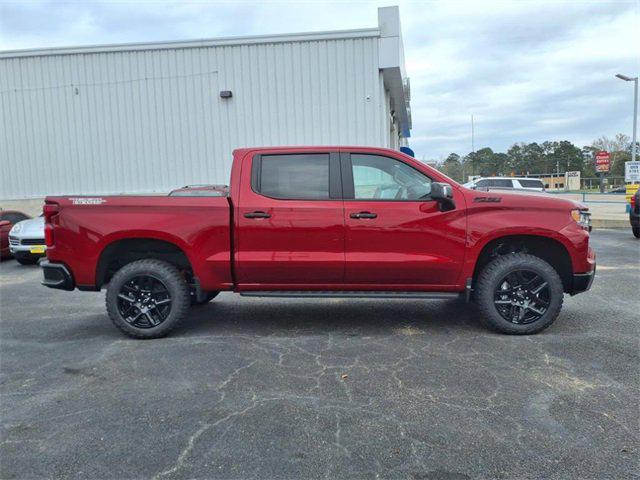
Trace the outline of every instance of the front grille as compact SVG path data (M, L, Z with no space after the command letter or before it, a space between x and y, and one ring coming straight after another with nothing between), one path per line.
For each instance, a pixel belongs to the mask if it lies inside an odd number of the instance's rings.
M19 239L10 236L9 239L10 246L11 245L16 246L20 244L20 243Z
M25 239L21 240L21 245L43 245L46 243L45 242L44 238L40 239Z

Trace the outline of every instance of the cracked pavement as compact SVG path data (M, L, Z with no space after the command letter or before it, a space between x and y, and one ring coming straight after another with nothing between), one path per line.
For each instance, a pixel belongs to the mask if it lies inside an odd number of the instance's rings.
M540 335L514 338L485 331L476 321L476 310L458 301L332 299L252 299L224 293L207 306L192 308L189 319L165 339L138 342L122 336L109 322L104 307L104 293L62 292L41 287L39 269L21 266L12 260L0 264L1 406L0 470L1 478L366 478L453 479L480 478L563 478L589 479L638 477L640 452L639 429L639 316L640 243L627 230L594 232L592 241L598 256L598 272L592 291L565 299L565 306L556 323Z

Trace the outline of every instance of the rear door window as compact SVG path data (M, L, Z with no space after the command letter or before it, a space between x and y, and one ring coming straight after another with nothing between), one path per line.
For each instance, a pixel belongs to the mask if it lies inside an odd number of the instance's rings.
M330 198L329 174L330 154L324 154L261 155L256 163L257 169L254 169L252 183L255 191L265 196L280 199L292 199L324 200Z

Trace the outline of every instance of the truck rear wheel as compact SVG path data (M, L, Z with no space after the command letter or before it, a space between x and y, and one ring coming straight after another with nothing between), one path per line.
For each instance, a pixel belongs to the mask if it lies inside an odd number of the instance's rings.
M531 334L540 332L552 324L559 314L563 301L563 284L556 270L549 264L538 257L522 253L517 253L497 257L486 266L478 277L475 295L482 316L481 321L492 330L507 334Z
M632 226L632 231L633 235L637 238L640 238L640 226L634 226L633 228Z
M164 261L152 259L145 259L129 263L116 272L109 283L106 296L106 307L111 320L117 328L130 337L141 339L159 338L169 333L184 317L190 305L190 296L188 287L183 277L176 267Z

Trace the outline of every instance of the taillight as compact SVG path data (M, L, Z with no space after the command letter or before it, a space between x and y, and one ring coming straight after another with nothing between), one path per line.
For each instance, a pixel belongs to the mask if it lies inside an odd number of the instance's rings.
M634 211L636 207L636 197L634 194L632 197L631 195L630 202L631 206L631 210Z
M47 247L52 247L54 244L54 235L53 226L49 224L46 224L45 227L44 231L45 235L45 243Z
M52 223L52 219L59 213L59 205L55 203L46 203L43 207L43 212L45 220L45 226L44 230L45 236L45 243L47 247L52 247L54 244L54 231Z
M54 203L48 203L43 206L43 213L45 218L45 222L48 223L54 215L55 216L59 211L59 205Z

